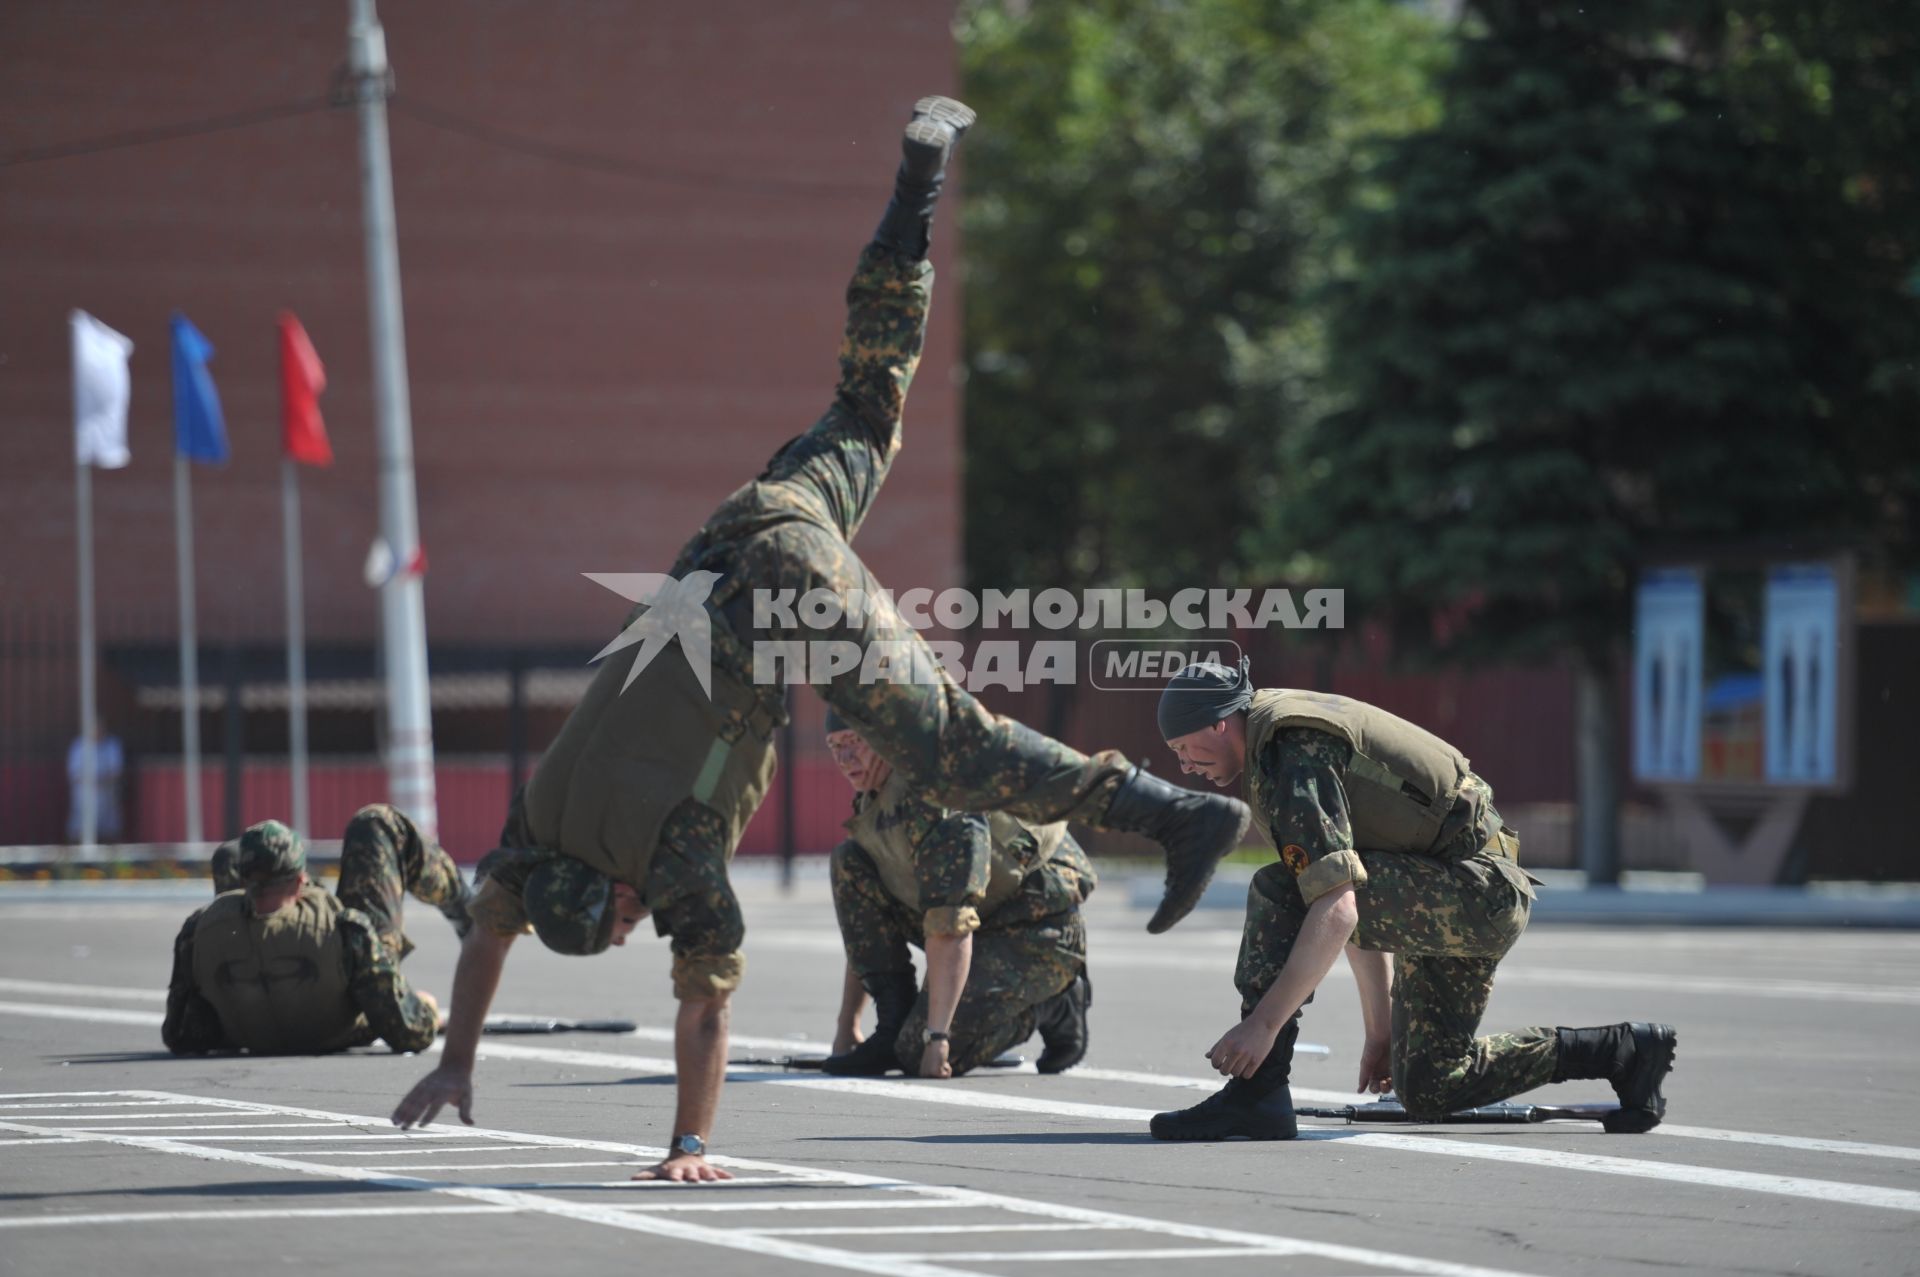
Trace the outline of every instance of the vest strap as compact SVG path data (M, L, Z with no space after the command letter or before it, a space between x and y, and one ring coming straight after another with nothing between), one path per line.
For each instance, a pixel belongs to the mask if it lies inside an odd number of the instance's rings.
M691 797L703 804L708 804L712 798L723 773L732 745L724 739L716 738L710 747L704 762L692 786Z

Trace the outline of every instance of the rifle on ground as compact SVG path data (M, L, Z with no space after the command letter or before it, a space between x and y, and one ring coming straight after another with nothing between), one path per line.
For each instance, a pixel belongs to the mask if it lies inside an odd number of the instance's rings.
M1643 1116L1637 1112L1627 1116L1618 1106L1598 1103L1553 1106L1506 1102L1453 1112L1440 1119L1417 1119L1410 1117L1399 1101L1384 1100L1371 1103L1330 1107L1295 1106L1297 1116L1343 1120L1353 1124L1375 1123L1447 1125L1458 1124L1530 1124L1560 1120L1599 1121L1608 1131L1636 1129Z
M730 1060L730 1067L775 1067L793 1070L820 1070L827 1057L783 1055L766 1057L748 1057ZM1026 1063L1024 1055L1008 1052L978 1066L987 1069L1016 1069Z
M534 1017L494 1016L485 1020L483 1030L485 1034L519 1035L582 1032L617 1034L630 1034L639 1026L631 1020L615 1019L577 1019Z

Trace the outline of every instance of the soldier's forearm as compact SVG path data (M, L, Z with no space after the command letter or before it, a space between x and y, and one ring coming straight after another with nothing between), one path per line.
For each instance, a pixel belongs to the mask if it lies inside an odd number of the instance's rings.
M926 935L925 950L927 958L928 1029L943 1032L951 1029L953 1018L970 973L972 937L971 933L963 935Z
M1390 989L1391 985L1391 955L1383 952L1364 950L1349 944L1346 953L1355 978L1360 1000L1366 1036L1373 1040L1383 1040L1391 1035Z
M838 1031L845 1033L857 1028L867 1002L867 994L851 963L847 963L844 968L842 998L836 1025Z
M471 1072L487 1013L496 994L512 939L492 933L484 926L476 925L467 933L457 962L441 1066Z
M1276 1032L1299 1010L1325 977L1351 937L1358 916L1352 887L1343 885L1311 904L1300 932L1272 987L1263 995L1251 1014L1262 1026Z
M728 1043L728 995L722 994L713 998L681 1001L675 1022L675 1057L677 1077L676 1117L673 1135L694 1134L705 1140L710 1137L725 1077Z

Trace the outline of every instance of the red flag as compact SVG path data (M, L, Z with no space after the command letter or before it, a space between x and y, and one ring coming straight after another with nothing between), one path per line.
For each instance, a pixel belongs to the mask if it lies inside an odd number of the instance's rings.
M283 443L286 456L300 463L319 466L332 465L333 456L317 401L326 384L324 368L300 322L291 312L281 312L279 322L283 408Z

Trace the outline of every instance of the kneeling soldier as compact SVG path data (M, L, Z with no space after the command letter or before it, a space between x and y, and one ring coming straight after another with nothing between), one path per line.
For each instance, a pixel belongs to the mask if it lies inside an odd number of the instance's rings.
M1036 827L1004 814L954 813L915 795L904 777L870 749L863 738L830 709L826 736L835 761L857 794L847 840L831 856L832 890L849 966L833 1055L822 1067L832 1074L877 1076L897 1067L930 1079L962 1075L1025 1040L1038 1028L1045 1046L1037 1065L1042 1073L1058 1073L1081 1061L1087 1048L1086 1014L1091 995L1085 969L1087 935L1079 907L1097 883L1092 865L1061 823ZM873 1035L860 1043L857 1028L865 991L873 996L877 1022ZM909 945L924 949L928 971L925 991L917 992Z
M373 804L356 813L345 831L337 895L307 879L305 846L298 835L279 821L261 822L216 850L212 862L216 899L187 919L176 941L162 1038L174 1054L243 1049L259 1054L322 1054L384 1040L396 1051L420 1051L433 1043L441 1019L433 996L410 988L398 965L413 946L400 928L403 895L437 906L462 936L468 930L468 889L452 859L393 807Z
M1207 1052L1216 1070L1231 1078L1221 1091L1194 1108L1155 1116L1150 1130L1162 1140L1291 1139L1297 1131L1287 1084L1300 1013L1344 946L1359 987L1365 1028L1359 1090L1395 1090L1411 1118L1433 1120L1456 1110L1490 1104L1549 1082L1608 1078L1622 1107L1606 1121L1608 1131L1645 1132L1665 1115L1662 1082L1672 1066L1677 1035L1669 1024L1631 1023L1582 1029L1536 1027L1476 1038L1499 962L1523 933L1534 897L1534 882L1518 865L1518 838L1494 809L1492 790L1457 749L1413 724L1358 700L1306 690L1254 690L1247 672L1208 662L1190 665L1173 679L1159 704L1160 731L1186 771L1225 787L1245 775L1246 800L1281 857L1254 875L1236 974L1243 1019Z

